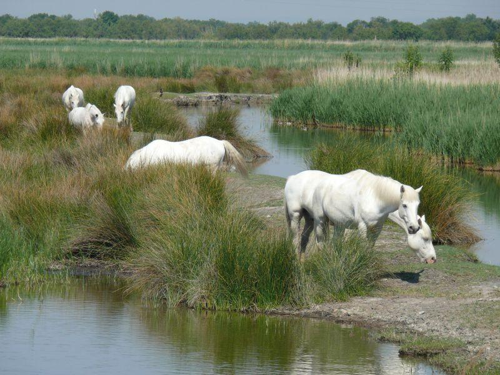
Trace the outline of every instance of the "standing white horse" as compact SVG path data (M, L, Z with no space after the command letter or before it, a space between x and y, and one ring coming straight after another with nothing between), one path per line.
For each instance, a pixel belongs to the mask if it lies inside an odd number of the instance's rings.
M128 160L125 166L126 169L136 169L145 166L171 162L173 163L206 164L216 169L221 167L225 163L229 165L233 165L241 174L247 175L244 159L238 151L226 140L218 140L214 138L205 136L195 138L178 142L172 142L164 140L157 140L153 141L144 147L134 152Z
M82 90L72 85L63 93L62 98L62 100L66 110L69 112L73 109L79 107L83 107L84 103L84 95Z
M124 122L128 124L130 123L128 116L129 111L131 110L135 103L136 95L134 88L131 86L120 86L114 95L115 102L114 105L118 124L120 125Z
M391 212L397 211L409 234L415 234L420 228L417 218L420 188L416 190L387 177L377 176L359 169L359 173L352 175L333 175L319 171L306 171L288 178L285 188L285 205L287 220L292 233L297 236L300 220L304 216L305 224L300 246L301 252L305 251L310 235L314 227L317 241L322 243L329 222L333 223L337 234L342 236L345 229L354 226L360 231L362 235L374 243L378 237L385 221Z

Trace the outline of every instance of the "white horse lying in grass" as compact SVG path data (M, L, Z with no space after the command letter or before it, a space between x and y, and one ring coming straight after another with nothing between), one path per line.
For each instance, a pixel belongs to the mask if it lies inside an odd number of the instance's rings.
M169 162L176 163L199 164L205 164L216 169L222 167L224 163L234 166L242 175L247 175L244 159L238 151L226 140L218 140L214 138L205 136L195 138L178 142L171 142L164 140L157 140L153 141L144 147L134 152L127 161L125 168L131 170L151 165L155 165Z
M86 107L79 107L75 108L70 112L68 116L70 124L75 127L81 130L85 133L88 129L102 129L104 122L104 116L98 108L94 105L89 103Z
M420 228L417 215L421 188L416 190L387 177L377 176L362 170L358 170L345 175L334 175L319 171L306 171L288 178L285 188L285 207L287 220L290 230L294 234L297 246L300 220L304 217L305 224L300 243L300 252L304 252L311 233L314 227L317 242L323 242L330 221L334 226L336 235L343 236L345 229L354 227L358 229L362 236L374 243L378 237L383 225L389 214L397 210L398 214L408 233L412 235L418 232Z

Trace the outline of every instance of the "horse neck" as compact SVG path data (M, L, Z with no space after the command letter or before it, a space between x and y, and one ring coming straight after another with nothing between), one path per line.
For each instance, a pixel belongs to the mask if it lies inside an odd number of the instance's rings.
M384 211L388 213L395 211L399 208L401 192L400 194L401 183L397 181L387 177L379 176L375 176L375 182L373 188L377 196L384 206Z

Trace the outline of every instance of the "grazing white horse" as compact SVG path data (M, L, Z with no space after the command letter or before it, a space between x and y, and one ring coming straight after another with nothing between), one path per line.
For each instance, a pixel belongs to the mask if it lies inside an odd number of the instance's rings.
M66 110L69 112L73 109L79 107L83 107L84 103L84 95L82 90L72 85L63 93L62 98L62 100Z
M125 168L133 170L145 166L171 162L173 163L204 164L208 165L216 169L221 167L225 163L229 165L233 165L241 174L247 175L244 159L238 151L226 140L218 140L214 138L206 136L204 136L178 142L172 142L164 140L157 140L153 141L144 147L134 152L127 161Z
M78 107L73 109L69 114L69 121L71 125L85 132L92 128L101 129L103 125L104 121L104 117L100 110L94 105L89 103L86 107Z
M388 215L390 216L387 218L399 225L407 233L407 242L409 246L415 253L421 262L430 263L435 263L437 260L436 253L433 245L431 229L425 220L425 215L418 216L418 222L421 228L417 233L413 234L408 233L405 223L399 216L398 212L396 211Z
M285 210L288 224L298 243L297 235L300 221L304 216L305 224L300 243L301 252L305 251L311 233L314 227L317 242L322 242L329 222L333 223L337 235L343 235L345 228L356 227L362 235L374 243L380 234L383 224L391 212L397 211L409 234L415 234L420 229L417 218L420 188L416 190L411 187L400 183L390 178L374 175L366 171L358 170L345 175L334 175L319 171L305 171L288 178L285 188Z
M114 95L115 102L114 105L118 124L120 125L124 122L129 124L129 120L128 115L129 111L131 110L135 103L136 95L134 88L131 86L124 85L126 86L120 86Z

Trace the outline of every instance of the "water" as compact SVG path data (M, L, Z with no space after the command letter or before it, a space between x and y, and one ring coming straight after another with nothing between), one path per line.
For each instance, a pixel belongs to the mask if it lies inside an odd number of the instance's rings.
M49 286L33 292L14 288L0 291L0 373L11 374L213 374L287 374L291 373L338 374L440 374L424 364L411 362L398 358L398 346L377 342L370 339L366 330L353 327L344 327L325 321L297 318L286 318L237 314L200 312L147 306L140 299L133 296L124 297L122 284L106 278L78 278L65 285Z
M261 146L275 157L256 167L254 173L285 177L308 169L304 159L317 142L326 142L330 139L334 139L338 135L338 131L317 129L313 130L303 130L288 126L280 126L273 124L272 118L263 107L242 107L240 119L244 133L258 142ZM473 247L479 259L484 263L500 265L500 173L496 175L482 175L474 171L465 170L461 172L470 183L472 188L479 194L478 204L474 208L474 224L479 230L479 234L484 240ZM209 107L182 108L191 125L196 126L206 112L213 109ZM371 137L371 135L360 134L361 137Z

